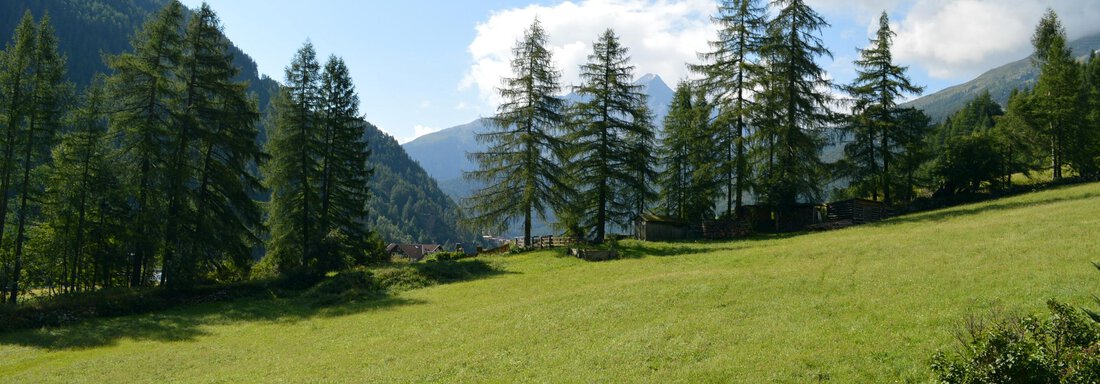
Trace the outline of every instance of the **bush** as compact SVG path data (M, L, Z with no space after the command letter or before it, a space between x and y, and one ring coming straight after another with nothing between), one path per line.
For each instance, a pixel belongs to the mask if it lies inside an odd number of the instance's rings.
M995 320L989 323L971 322L962 338L964 344L960 351L951 355L940 352L932 358L932 369L943 383L1100 383L1100 325L1070 306L1052 300L1047 303L1051 315L1044 320L1033 316Z
M363 297L372 297L380 295L383 291L371 272L361 268L357 268L336 273L322 280L312 287L305 291L304 296L315 299L315 304L324 305L337 304Z

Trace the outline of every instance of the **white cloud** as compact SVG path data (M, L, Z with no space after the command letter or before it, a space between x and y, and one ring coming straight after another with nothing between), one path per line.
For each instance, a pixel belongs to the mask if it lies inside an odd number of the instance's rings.
M940 78L967 78L998 65L1026 57L1031 51L1030 38L1039 19L1048 7L1053 8L1059 15L1071 39L1100 31L1100 2L1092 0L930 0L913 2L903 18L893 20L895 30L898 34L894 48L896 58L901 62L920 66L932 76Z
M441 128L434 128L421 125L417 125L413 127L413 136L405 136L396 138L399 144L404 144L425 135L433 133L442 130Z
M547 32L557 68L562 72L562 84L568 86L579 82L579 66L587 61L592 42L607 28L613 28L628 48L637 74L655 73L672 82L689 75L686 63L696 61L696 53L707 50L707 41L713 39L714 29L709 18L717 10L714 0L581 0L577 2L568 1L554 6L531 5L526 7L493 12L489 19L476 27L477 36L467 49L474 60L460 85L460 89L476 88L484 104L482 112L490 112L500 100L496 93L502 77L512 75L509 63L512 48L537 16Z

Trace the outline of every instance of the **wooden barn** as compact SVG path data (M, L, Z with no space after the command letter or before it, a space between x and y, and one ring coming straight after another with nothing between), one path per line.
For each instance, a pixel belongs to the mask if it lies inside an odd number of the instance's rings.
M646 241L676 241L688 239L690 234L690 225L676 218L648 213L644 213L637 218L635 222L635 232L638 239Z
M441 246L437 244L402 244L390 243L386 249L388 254L392 257L399 257L408 259L409 261L416 262L423 260L428 255L442 250Z
M879 221L887 218L891 215L888 207L882 202L865 199L857 198L839 201L828 204L827 217L829 222L842 222L847 221L855 225Z

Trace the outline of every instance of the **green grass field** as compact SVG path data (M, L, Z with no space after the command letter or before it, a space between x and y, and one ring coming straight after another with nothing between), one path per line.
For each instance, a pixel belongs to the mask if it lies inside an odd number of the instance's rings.
M476 280L397 293L389 298L318 308L303 299L246 300L193 306L142 316L96 320L70 327L0 335L0 383L203 382L616 382L924 382L932 379L927 362L936 350L956 348L955 334L968 316L1043 311L1045 299L1055 298L1080 306L1092 306L1092 294L1100 294L1100 275L1089 261L1100 260L1100 184L1090 184L894 219L880 224L825 233L709 244L624 243L627 259L591 264L550 251L487 259L502 272Z

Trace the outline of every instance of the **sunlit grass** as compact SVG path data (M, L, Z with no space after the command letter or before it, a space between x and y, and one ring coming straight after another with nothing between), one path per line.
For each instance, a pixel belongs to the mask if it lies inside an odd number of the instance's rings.
M938 349L955 348L954 333L965 317L1000 312L1040 311L1046 299L1057 298L1082 307L1092 305L1091 294L1100 294L1100 275L1089 262L1100 259L1100 183L1048 191L894 219L880 224L831 232L720 243L680 244L621 242L624 260L589 264L554 251L488 258L502 273L475 280L402 292L392 297L319 308L301 299L250 300L195 306L148 315L94 321L69 328L0 335L0 382L548 382L900 382L929 380L928 359Z

